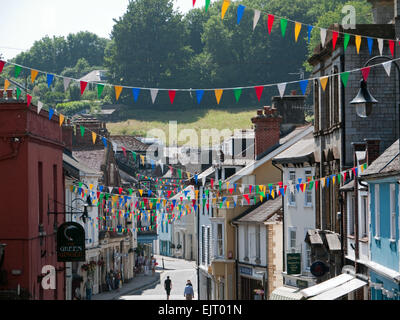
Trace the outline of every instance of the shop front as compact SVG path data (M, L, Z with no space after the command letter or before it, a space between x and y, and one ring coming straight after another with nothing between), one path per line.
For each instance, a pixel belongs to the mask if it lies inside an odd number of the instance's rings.
M250 265L238 265L239 271L240 300L264 300L265 290L267 286L267 281L266 277L267 273L267 270L263 268L257 268Z

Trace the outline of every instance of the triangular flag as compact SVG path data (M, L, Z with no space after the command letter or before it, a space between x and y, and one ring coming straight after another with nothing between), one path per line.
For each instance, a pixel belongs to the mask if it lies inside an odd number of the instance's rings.
M325 91L328 80L328 76L324 76L326 77L322 77L318 80L320 80L321 86L323 90L324 91Z
M340 74L340 77L342 82L345 88L347 85L347 84L349 76L350 73L348 72L344 72Z
M195 6L196 0L193 0L193 8Z
M259 20L261 12L258 10L254 10L253 25L253 30L254 30Z
M38 71L37 70L33 70L32 68L31 73L31 81L33 84L38 74Z
M72 79L70 78L64 78L63 81L64 87L64 91L68 91L67 90Z
M237 24L239 25L243 15L245 8L245 6L243 5L239 5L237 11Z
M336 31L332 31L332 40L333 52L335 49L338 37L338 32Z
M389 47L392 57L394 57L394 44L395 44L393 40L388 40L389 44Z
M138 88L133 88L132 91L133 89L134 102L137 102L140 92L140 89Z
M92 132L92 139L94 145L96 142L97 134L94 132Z
M54 75L52 74L47 74L47 81L48 87L49 89L53 81L54 77Z
M367 40L369 52L370 56L372 53L373 43L373 39L368 37L367 36Z
M215 89L215 94L218 105L219 104L223 93L223 90L221 89Z
M49 109L49 120L51 120L51 119L54 114L54 109L50 108Z
M206 13L210 4L210 0L206 0L205 7L205 11Z
M307 27L308 31L308 43L310 43L311 36L311 32L313 28L313 26L312 25L308 25L308 29Z
M32 96L28 94L27 95L27 106L29 107L32 101Z
M230 4L230 0L224 0L222 5L221 14L221 19L224 19L225 14Z
M390 76L391 70L391 65L392 61L387 61L389 62L386 62L382 64L388 76Z
M380 55L383 55L383 49L384 43L383 39L377 39L378 43L378 47L379 49Z
M4 84L4 92L6 92L10 85L10 83L8 79L5 79Z
M256 93L258 100L259 101L260 101L262 94L262 93L264 89L264 87L262 86L258 86L256 87L255 88Z
M5 61L1 61L0 59L0 74L2 72L6 62Z
M268 33L270 34L271 32L274 20L274 15L270 14L268 14L268 22L267 20L268 28Z
M158 94L158 89L150 89L151 97L153 105L154 104L157 96Z
M81 135L83 138L85 131L85 127L84 126L80 126Z
M107 148L107 139L104 137L102 137L103 145L104 143L105 148Z
M82 96L86 88L88 83L84 81L80 81L80 85L81 93Z
M196 95L198 103L199 105L202 99L204 94L204 90L196 90Z
M236 102L238 102L240 98L242 91L242 89L234 89L234 94Z
M61 127L63 123L65 118L64 115L60 114L59 117L59 124Z
M370 71L370 67L366 67L361 69L362 75L364 80L367 81L368 76Z
M169 90L168 92L171 104L173 104L175 98L176 92L175 90Z
M296 43L298 41L298 37L301 30L302 24L298 22L295 22L295 39Z
M283 18L280 19L281 31L282 37L284 37L286 32L287 24L288 23L287 19Z
M279 92L281 98L283 98L285 91L287 83L281 83L277 85Z
M359 53L359 52L361 44L361 36L357 35L355 37L355 41L357 52L358 55Z
M97 84L98 98L99 99L100 99L105 86L103 85L105 84Z
M21 94L21 90L18 86L16 89L16 94L17 100L18 100Z
M117 102L123 89L123 87L121 86L114 86L116 98Z
M40 101L38 101L37 110L38 115L43 107L43 103Z
M302 80L299 82L301 90L303 95L305 95L308 84L308 81L310 80L306 79L304 80Z
M320 35L322 47L326 47L325 46L326 37L327 29L323 28L320 28Z
M18 65L15 65L15 78L19 78L18 77L22 69L22 67Z
M350 38L350 34L345 33L344 36L344 51L346 51Z

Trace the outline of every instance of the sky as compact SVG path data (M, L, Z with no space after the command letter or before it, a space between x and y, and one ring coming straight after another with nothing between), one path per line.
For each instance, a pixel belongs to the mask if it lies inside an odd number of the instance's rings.
M125 13L129 0L123 0L25 0L11 0L0 10L0 51L4 59L8 60L16 56L20 52L28 50L36 40L39 40L45 36L63 36L81 31L89 31L94 33L101 37L109 38L114 23L113 19L117 19ZM193 0L174 0L175 9L183 13L188 12L193 6ZM199 8L204 7L205 0L197 0L194 8Z

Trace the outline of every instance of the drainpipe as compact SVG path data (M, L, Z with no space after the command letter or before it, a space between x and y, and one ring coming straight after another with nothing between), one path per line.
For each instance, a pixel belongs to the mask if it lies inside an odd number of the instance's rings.
M358 209L358 178L356 173L354 176L354 188L355 204L354 208L355 212L354 211L355 235L355 274L359 273L359 265L357 261L359 258L359 223L358 218L359 214ZM356 152L354 152L354 163L357 167L357 163Z
M284 197L282 194L282 210L283 214L282 221L282 235L283 243L282 241L283 248L283 252L284 250L282 257L283 263L282 267L284 272L286 271L285 262L285 251L286 253L285 247L286 249L285 242L285 234L286 236L285 229L285 223L284 201ZM272 163L272 165L281 171L281 181L283 181L283 171L281 168L274 164L273 160Z
M6 155L0 157L0 161L11 159L17 157L21 143L21 138L13 137L15 138L11 138L9 142L13 151L10 153Z
M235 238L235 246L236 250L235 261L236 277L235 275L236 285L236 291L235 289L236 295L236 300L239 300L239 296L238 287L239 282L238 265L238 259L239 255L238 242L238 226L230 221L231 226L235 228L236 237Z
M198 206L196 207L198 208L197 215L198 215L197 220L197 288L198 290L197 295L199 301L200 299L200 269L199 271L200 263L200 200L202 197L203 192L203 188L201 187L200 186L201 193L199 193ZM202 208L203 210L205 209L203 208Z

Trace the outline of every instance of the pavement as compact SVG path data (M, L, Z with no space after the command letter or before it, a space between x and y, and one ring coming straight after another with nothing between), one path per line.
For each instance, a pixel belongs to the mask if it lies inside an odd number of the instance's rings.
M118 290L114 290L110 292L106 291L92 296L92 300L115 300L119 299L124 300L165 300L166 296L163 283L167 275L172 279L172 287L170 299L173 300L181 300L185 299L183 295L184 287L187 279L190 279L193 283L195 295L195 300L197 297L197 277L195 266L195 262L169 257L154 255L158 263L154 276L150 272L150 275L138 274L128 283L124 283L122 287ZM165 269L162 268L162 259L164 259L164 263Z

